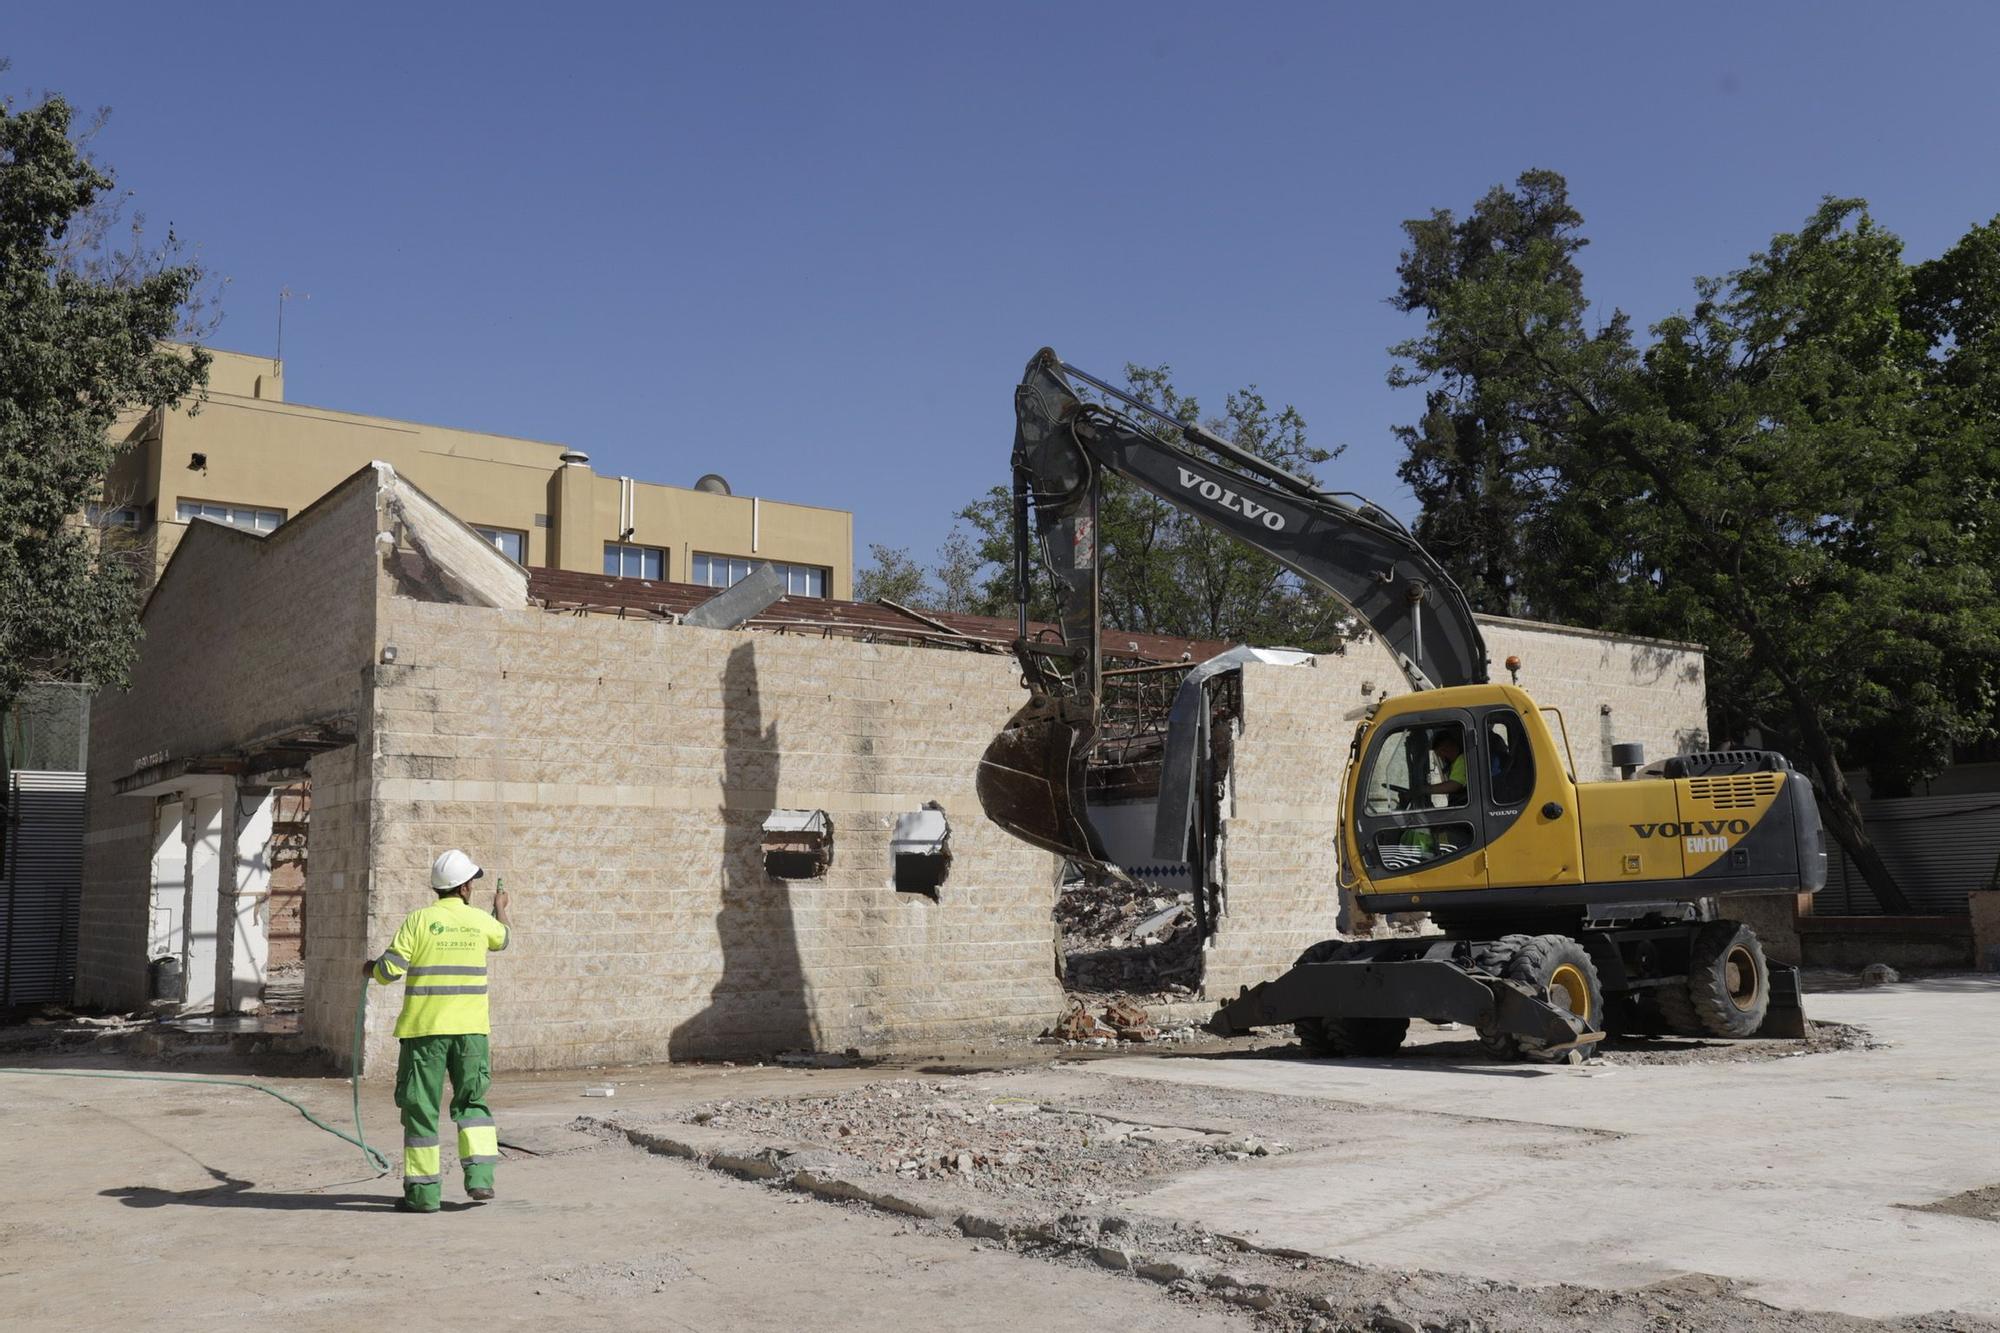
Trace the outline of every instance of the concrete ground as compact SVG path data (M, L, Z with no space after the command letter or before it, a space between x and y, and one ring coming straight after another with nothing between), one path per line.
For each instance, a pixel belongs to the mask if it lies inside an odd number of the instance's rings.
M509 1141L538 1142L559 1155L512 1160L501 1168L499 1202L468 1207L448 1183L446 1212L422 1217L393 1211L398 1182L367 1178L359 1151L315 1130L288 1107L248 1089L0 1075L0 1176L8 1185L0 1222L0 1327L23 1329L486 1329L496 1327L729 1330L1072 1327L1220 1330L1245 1323L1239 1316L1178 1306L1163 1289L1100 1272L1028 1263L1001 1250L913 1232L899 1219L781 1196L665 1162L624 1145L577 1144L556 1127L586 1107L578 1079L509 1084L500 1098ZM346 1083L284 1079L278 1085L334 1124L346 1117ZM399 1154L400 1139L386 1087L370 1088L363 1116L371 1139Z
M181 1328L249 1318L309 1329L408 1320L414 1300L437 1328L524 1324L628 1328L1231 1328L1300 1326L1300 1300L1260 1317L1175 1287L967 1239L932 1225L739 1181L569 1128L580 1114L631 1125L686 1123L692 1107L840 1093L903 1077L986 1095L1093 1104L1153 1123L1257 1129L1294 1150L1202 1165L1088 1205L1155 1225L1394 1271L1368 1280L1368 1301L1395 1272L1457 1273L1444 1303L1491 1328L1543 1328L1571 1296L1523 1307L1516 1286L1559 1283L1664 1293L1579 1327L1675 1327L1660 1311L1684 1308L1695 1327L1749 1326L1754 1311L1734 1295L1689 1305L1687 1274L1714 1274L1773 1306L1892 1319L1945 1310L2000 1316L2000 1221L1914 1209L2000 1182L2000 978L1944 978L1809 998L1814 1018L1865 1025L1886 1047L1751 1062L1534 1067L1483 1062L1449 1034L1394 1062L1266 1059L1243 1047L1078 1060L1047 1048L860 1070L694 1067L502 1079L493 1097L505 1141L525 1149L501 1167L501 1201L442 1213L420 1218L394 1213L395 1181L368 1178L359 1151L315 1130L288 1107L247 1089L1 1074L0 1327ZM344 1080L266 1080L341 1126L349 1113ZM394 1156L399 1137L386 1080L363 1089L368 1136ZM1756 1327L1832 1327L1785 1315ZM613 1099L582 1096L609 1076Z
M1128 1211L1244 1232L1260 1242L1375 1265L1432 1267L1515 1282L1630 1287L1691 1271L1741 1280L1749 1296L1785 1307L1880 1317L1949 1310L2000 1316L2000 1222L1912 1209L2000 1181L2000 977L1954 977L1808 998L1813 1018L1864 1025L1887 1047L1756 1063L1557 1067L1403 1060L1359 1063L1216 1059L1130 1059L1091 1065L1097 1076L1284 1094L1373 1109L1362 1135L1342 1145L1196 1171L1129 1201Z

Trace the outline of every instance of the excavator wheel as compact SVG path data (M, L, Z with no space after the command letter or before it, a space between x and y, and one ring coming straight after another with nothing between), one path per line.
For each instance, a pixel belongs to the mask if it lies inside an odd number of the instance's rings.
M1525 934L1510 934L1497 940L1478 942L1473 947L1471 961L1475 968L1495 977L1505 977L1509 966L1518 952L1532 937ZM1483 1028L1477 1035L1481 1048L1498 1059L1513 1060L1522 1058L1522 1046L1513 1035Z
M1605 1002L1597 969L1588 951L1577 941L1569 936L1551 934L1531 937L1517 949L1506 968L1506 978L1527 986L1554 1006L1574 1014L1588 1030L1601 1030ZM1550 1054L1518 1042L1521 1058L1546 1062L1568 1058L1568 1051ZM1587 1059L1596 1051L1595 1044L1573 1048L1581 1058Z
M1318 1057L1351 1058L1385 1058L1394 1055L1405 1039L1409 1024L1408 1018L1310 1018L1294 1022L1295 1036L1309 1054ZM1366 951L1351 941L1329 940L1310 946L1297 960L1298 965L1333 961Z
M1741 1038L1753 1036L1763 1024L1770 1002L1770 973L1759 939L1749 927L1730 921L1712 921L1703 926L1693 942L1687 993L1694 1023L1699 1032L1718 1037Z
M1313 1056L1343 1058L1385 1058L1395 1055L1406 1037L1409 1024L1408 1018L1368 1018L1301 1019L1294 1024L1295 1033L1301 1045Z

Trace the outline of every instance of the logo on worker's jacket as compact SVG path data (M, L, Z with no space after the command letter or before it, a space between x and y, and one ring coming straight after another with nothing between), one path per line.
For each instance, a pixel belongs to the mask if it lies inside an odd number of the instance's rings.
M1286 526L1285 516L1264 505L1244 497L1214 481L1204 477L1184 466L1177 466L1179 482L1183 489L1193 490L1205 499L1219 503L1224 508L1241 514L1273 531L1282 531Z
M442 923L438 922L432 922L429 927L429 932L433 935L441 935L446 929Z

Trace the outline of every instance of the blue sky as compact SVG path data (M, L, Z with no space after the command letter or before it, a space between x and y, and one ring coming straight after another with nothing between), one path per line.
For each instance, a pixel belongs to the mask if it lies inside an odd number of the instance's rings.
M296 401L573 443L602 471L682 484L719 470L743 493L853 509L859 561L872 541L931 553L960 505L1006 477L1012 383L1041 344L1100 374L1160 361L1208 405L1247 382L1304 412L1316 443L1350 446L1324 477L1410 513L1390 427L1418 414L1417 393L1387 388L1387 345L1413 331L1388 305L1404 219L1471 201L1530 166L1565 172L1593 243L1583 256L1594 299L1648 322L1686 303L1692 276L1726 271L1829 194L1862 194L1918 258L2000 211L1996 5L1680 4L1669 5L755 4L48 5L11 7L0 36L9 91L46 87L115 114L98 147L155 225L171 222L229 282L216 346L271 351L281 286L312 295L286 314L287 394Z

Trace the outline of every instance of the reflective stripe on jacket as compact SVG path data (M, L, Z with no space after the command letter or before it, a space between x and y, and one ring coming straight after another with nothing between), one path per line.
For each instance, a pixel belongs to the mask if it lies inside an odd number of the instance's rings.
M495 918L451 895L406 917L389 948L375 963L372 976L383 986L407 977L404 1003L394 1032L398 1038L489 1033L487 954L506 948L509 931Z

